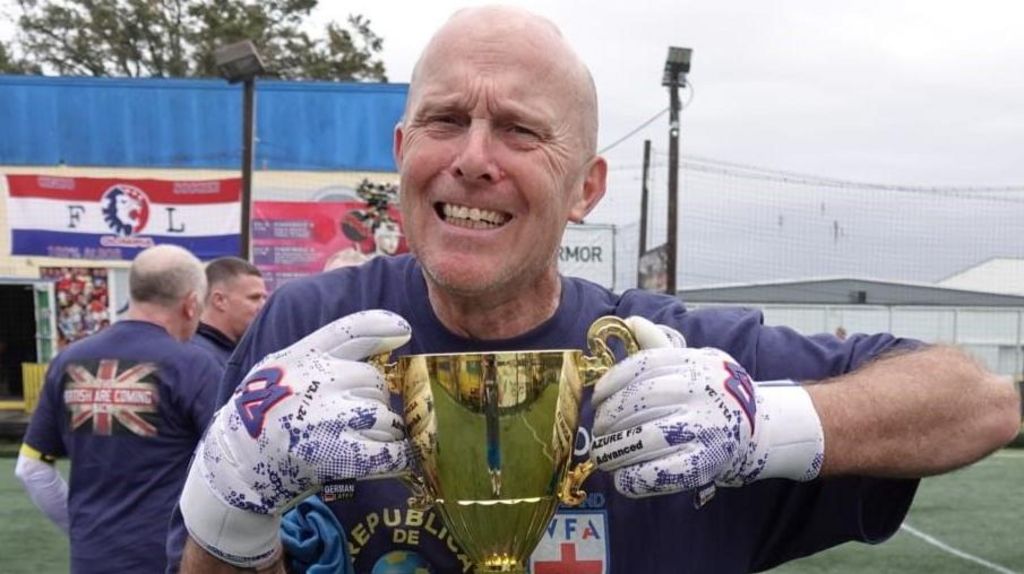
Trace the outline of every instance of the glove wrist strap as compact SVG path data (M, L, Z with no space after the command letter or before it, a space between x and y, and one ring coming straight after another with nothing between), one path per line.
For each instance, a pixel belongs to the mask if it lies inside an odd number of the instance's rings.
M185 483L180 501L180 505L186 527L193 540L208 552L219 559L239 567L259 570L273 564L278 558L280 548L279 537L281 519L279 515L257 514L231 506L223 501L209 488L202 472L202 456L198 455L193 463Z
M763 425L759 438L763 446L759 447L767 462L757 478L784 478L801 481L816 479L821 468L824 454L824 439L822 426L809 394L802 386L792 381L758 382L758 393L762 400L758 403L758 423Z

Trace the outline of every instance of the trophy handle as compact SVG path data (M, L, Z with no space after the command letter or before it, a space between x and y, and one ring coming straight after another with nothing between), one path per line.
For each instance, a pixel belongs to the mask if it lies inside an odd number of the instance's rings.
M386 352L380 354L374 355L366 359L367 363L375 367L384 376L389 392L393 394L402 394L401 381L398 375L397 362L389 362L390 352Z
M421 511L427 511L435 502L426 485L424 478L416 471L410 469L399 473L376 478L396 478L407 487L411 495L407 502L410 509ZM384 376L389 393L402 395L402 377L400 376L397 362L389 362L391 352L387 352L371 356L365 360L374 367Z
M411 494L407 501L408 507L413 510L424 512L431 508L435 501L429 492L423 478L419 475L411 471L407 471L400 474L398 478L407 487Z
M591 460L586 460L569 469L565 478L559 486L558 496L561 503L567 506L574 507L579 505L587 498L587 493L582 489L582 485L586 478L596 470L596 464Z
M617 338L624 344L626 353L630 355L637 353L640 347L638 340L624 320L619 317L610 315L600 317L592 323L588 330L587 338L590 356L583 356L581 370L584 386L590 386L615 364L616 359L608 344L609 338Z
M587 340L591 355L581 357L581 374L584 386L592 385L617 362L608 344L609 338L618 338L623 344L628 355L636 354L640 348L639 342L624 320L619 317L610 315L601 317L594 321L588 329ZM581 485L597 467L593 460L587 460L569 469L565 479L561 484L559 490L559 500L567 506L577 506L585 500L587 495Z

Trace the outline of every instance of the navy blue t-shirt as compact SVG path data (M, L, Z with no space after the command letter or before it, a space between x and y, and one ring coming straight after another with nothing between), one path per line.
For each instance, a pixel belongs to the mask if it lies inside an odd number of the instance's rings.
M44 455L70 458L69 498L71 571L77 573L162 572L165 564L165 543L170 514L180 495L192 453L215 410L217 383L224 370L202 349L173 339L164 328L150 322L122 320L60 352L50 365L40 399L23 441Z
M613 572L617 573L746 572L761 570L851 540L874 542L888 538L898 527L910 505L917 486L916 480L886 480L856 477L818 480L805 483L770 478L742 488L721 489L712 501L697 511L690 493L631 500L617 493L609 475L597 471L583 485L589 496L583 506L559 509L531 560L532 572ZM448 331L432 312L420 266L411 256L376 258L368 263L286 283L276 291L231 358L218 397L222 405L253 364L268 353L284 348L322 325L358 310L381 308L401 314L412 325L412 340L395 354L586 348L586 329L602 315L639 315L682 331L691 347L717 347L735 357L756 380L817 380L844 373L887 350L906 343L887 335L849 337L846 341L823 337L807 338L790 329L764 326L759 311L737 308L710 309L688 312L676 298L634 290L619 295L581 279L563 278L561 301L555 316L526 334L501 341L469 340ZM361 574L390 563L417 564L433 572L470 572L470 565L434 511L417 512L407 508L408 491L395 480L358 482L354 498L331 505L346 531L356 571ZM589 457L593 413L589 389L585 389L575 455L577 462Z
M191 343L201 348L207 352L220 364L222 368L226 367L227 362L236 345L229 337L219 330L208 324L200 322L196 333L190 340Z

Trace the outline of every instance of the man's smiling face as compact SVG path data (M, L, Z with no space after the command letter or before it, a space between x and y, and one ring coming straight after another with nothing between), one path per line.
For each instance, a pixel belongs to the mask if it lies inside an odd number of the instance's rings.
M436 37L417 66L410 89L405 121L396 131L396 155L401 173L401 201L405 228L411 248L434 283L457 294L512 292L555 272L555 257L566 222L581 219L603 193L604 162L594 156L591 131L597 132L591 80L554 30L526 27L489 15L482 18L456 20ZM600 176L599 186L592 173L596 170Z

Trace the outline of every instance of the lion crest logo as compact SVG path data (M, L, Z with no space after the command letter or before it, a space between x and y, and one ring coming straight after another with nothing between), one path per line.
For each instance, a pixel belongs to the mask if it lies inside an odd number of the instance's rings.
M130 185L118 184L105 191L101 199L103 219L111 230L119 236L126 237L140 233L147 223L149 215L149 199L141 189Z

